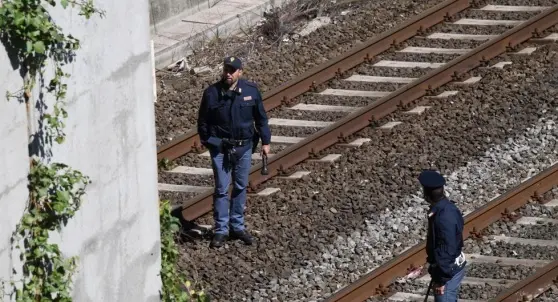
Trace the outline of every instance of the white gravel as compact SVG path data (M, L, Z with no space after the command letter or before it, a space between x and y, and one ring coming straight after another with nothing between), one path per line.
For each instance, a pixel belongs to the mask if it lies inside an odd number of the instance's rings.
M417 181L417 193L405 199L406 206L394 211L386 210L381 214L370 218L363 230L355 230L349 238L338 237L335 243L322 250L322 259L308 261L306 268L296 270L289 278L279 280L275 279L261 289L257 296L274 297L278 293L289 293L289 297L301 297L303 293L312 292L312 299L304 298L304 301L315 301L323 299L332 294L328 284L336 284L337 288L341 288L356 280L362 275L376 268L400 253L425 239L427 206L422 199L420 188ZM445 175L447 182L446 191L466 215L516 185L525 179L531 177L558 161L558 128L556 124L557 116L549 113L551 119L541 118L537 124L527 130L522 136L510 139L505 143L487 151L483 157L470 162L450 175ZM288 301L302 301L292 298Z

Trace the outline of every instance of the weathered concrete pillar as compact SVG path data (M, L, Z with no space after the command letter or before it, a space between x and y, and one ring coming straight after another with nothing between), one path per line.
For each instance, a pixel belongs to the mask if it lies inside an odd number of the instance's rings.
M53 242L58 242L65 256L78 256L78 270L74 276L74 301L86 302L111 301L159 301L160 279L160 247L154 114L153 76L150 49L150 21L148 0L95 0L95 5L106 12L105 18L94 16L89 20L77 15L77 8L64 10L59 6L50 10L54 19L65 31L80 39L82 45L73 63L64 69L72 75L68 80L67 109L69 116L65 130L67 135L66 142L54 147L52 160L65 163L89 176L93 183L89 185L82 208L59 235L52 235ZM6 91L18 91L23 84L18 70L14 70L3 44L0 53L0 280L10 280L12 267L18 268L16 252L11 250L10 237L23 212L27 199L27 174L29 169L28 134L29 121L25 104L5 100ZM52 105L52 98L46 101Z

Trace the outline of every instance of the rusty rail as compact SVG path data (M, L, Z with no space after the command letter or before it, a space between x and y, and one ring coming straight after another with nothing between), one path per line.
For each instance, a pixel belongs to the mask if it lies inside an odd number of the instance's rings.
M480 231L497 221L504 215L516 210L528 202L531 197L536 196L551 189L558 184L558 163L524 182L475 211L465 217L465 224L463 234L464 239L479 235ZM350 302L363 301L372 296L386 292L386 288L398 277L403 277L412 269L424 265L426 261L426 242L424 241L414 247L339 291L325 301L330 302ZM546 281L545 277L537 278L534 278L524 283L530 286L527 290L535 290L540 287L538 282ZM518 289L506 295L502 295L503 299L511 298L517 292L524 294L524 290Z
M449 0L434 7L415 17L392 30L384 32L377 37L371 39L363 45L359 46L336 58L311 69L298 77L264 94L264 106L267 112L310 90L317 85L321 84L358 65L370 60L379 54L429 28L443 21L448 17L457 14L470 6L472 1L464 0ZM189 152L193 149L197 149L201 147L200 141L197 130L192 130L175 138L170 142L159 147L157 153L157 160L165 158L172 160Z
M516 284L490 301L497 302L506 302L527 301L531 301L531 299L523 299L536 296L548 290L553 284L558 283L558 260L556 260L551 263L538 270L532 275Z
M308 158L310 154L318 152L343 140L348 136L370 125L374 122L397 110L399 106L404 106L423 96L431 89L435 89L453 80L455 76L465 73L486 61L506 51L508 47L514 47L531 38L533 34L541 32L558 23L558 4L509 31L487 42L433 71L356 112L352 113L328 127L321 130L298 143L278 153L268 161L269 174L265 176L260 175L261 163L255 166L250 170L249 183L252 189L268 179ZM195 219L211 210L213 190L209 190L182 204L182 215L189 220Z

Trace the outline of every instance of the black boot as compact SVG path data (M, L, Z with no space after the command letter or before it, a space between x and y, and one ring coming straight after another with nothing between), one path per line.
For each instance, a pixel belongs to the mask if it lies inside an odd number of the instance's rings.
M233 234L234 238L239 239L245 243L246 245L250 245L253 243L253 239L251 235L245 230L241 231L233 231Z
M210 244L210 247L213 248L218 248L222 246L226 240L227 239L225 234L215 234Z

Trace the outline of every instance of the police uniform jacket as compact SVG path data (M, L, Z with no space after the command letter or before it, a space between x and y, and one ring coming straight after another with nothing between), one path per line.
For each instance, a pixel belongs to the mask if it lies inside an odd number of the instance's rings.
M462 234L464 225L464 220L462 214L452 201L447 199L443 199L432 206L429 215L427 243L427 261L430 263L429 272L433 281L439 284L444 284L449 280L464 267L465 263L458 265L456 260L461 254L463 246Z
M252 140L255 134L256 129L264 145L270 144L271 135L268 123L268 119L264 108L261 95L255 83L242 79L238 79L236 88L231 91L227 91L221 81L214 83L204 90L199 112L198 117L198 131L202 144L209 148L211 146L220 147L223 138L238 140Z

